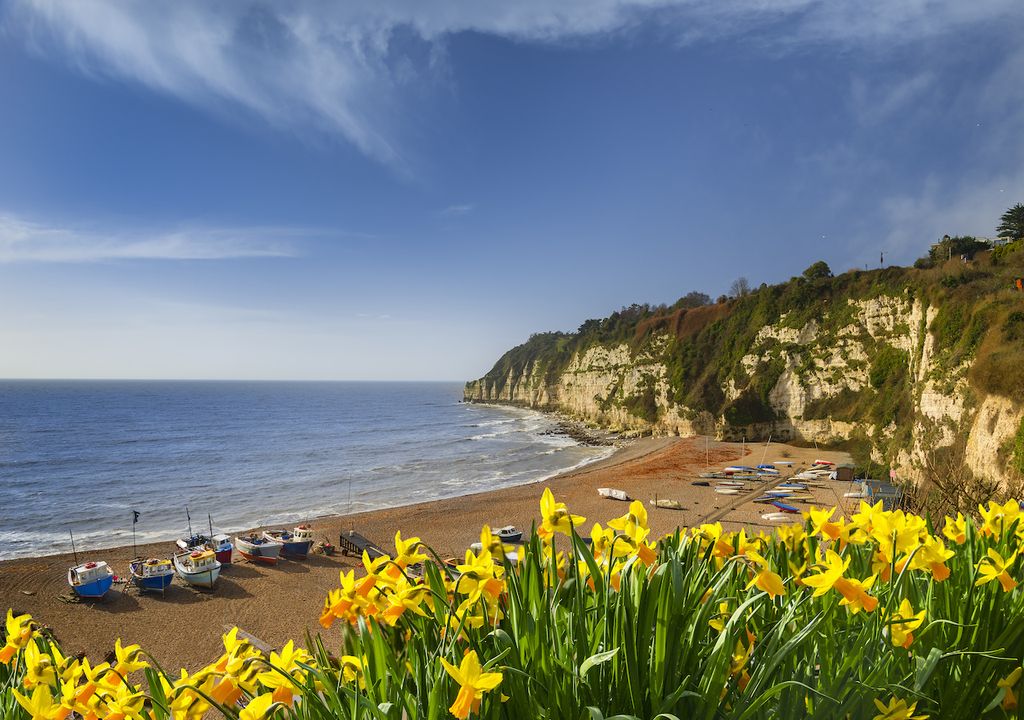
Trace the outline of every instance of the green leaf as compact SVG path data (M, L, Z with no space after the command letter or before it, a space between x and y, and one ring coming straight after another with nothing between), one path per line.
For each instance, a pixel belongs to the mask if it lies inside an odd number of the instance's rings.
M595 654L584 660L579 669L579 673L580 677L585 677L589 671L595 666L606 662L615 657L620 649L617 647L612 650Z

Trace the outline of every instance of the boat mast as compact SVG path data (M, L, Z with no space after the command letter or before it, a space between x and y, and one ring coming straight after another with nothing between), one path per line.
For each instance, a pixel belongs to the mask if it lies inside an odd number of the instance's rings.
M188 524L189 539L190 543L193 536L190 515L187 506L185 506Z
M213 538L212 520L212 516L209 512L208 515L209 527L211 543Z

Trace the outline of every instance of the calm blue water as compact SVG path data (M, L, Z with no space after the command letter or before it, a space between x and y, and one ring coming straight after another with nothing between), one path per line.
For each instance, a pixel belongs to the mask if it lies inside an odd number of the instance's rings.
M582 447L567 437L538 434L554 425L553 420L534 411L460 404L462 386L454 383L353 383L82 381L0 381L0 559L69 551L68 531L73 529L79 549L131 543L131 509L142 513L137 528L139 541L179 538L186 530L185 506L189 506L196 529L206 526L209 511L216 529L223 531L411 503L530 482L607 455L609 449Z

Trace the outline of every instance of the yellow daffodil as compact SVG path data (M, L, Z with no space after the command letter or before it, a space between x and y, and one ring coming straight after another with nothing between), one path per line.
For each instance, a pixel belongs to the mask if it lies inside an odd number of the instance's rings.
M112 669L112 675L108 678L111 684L116 685L133 672L144 669L149 667L148 663L140 659L141 649L139 645L135 644L123 648L120 638L115 641L115 652L116 662Z
M31 720L57 720L61 707L59 703L55 703L49 687L40 683L35 688L30 696L23 695L16 690L11 691L18 704L29 714ZM65 711L64 716L68 715Z
M804 576L802 580L804 585L814 588L813 596L817 597L823 595L837 583L843 576L850 563L849 557L844 561L835 551L827 550L824 564L820 564L821 571L814 575Z
M239 714L239 720L263 720L271 716L279 706L274 700L271 692L254 697Z
M145 694L135 690L125 683L121 682L117 684L114 692L103 695L102 702L106 709L104 716L105 720L140 720L143 714Z
M913 631L920 627L924 620L926 613L925 609L915 613L912 604L904 597L899 608L888 620L888 625L891 641L894 647L909 648L913 640Z
M349 655L345 655L341 657L341 663L342 677L344 681L349 683L357 681L360 687L365 687L363 675L363 662L360 658Z
M1001 537L1004 532L1010 529L1013 524L1021 515L1020 503L1015 500L1008 500L1004 505L991 501L985 506L979 506L979 511L984 521L980 531L984 534L997 537Z
M44 684L50 686L56 686L57 674L53 656L41 650L36 642L31 642L26 645L24 653L25 667L24 686L29 689L38 684Z
M478 709L483 693L495 689L503 680L501 672L483 672L476 651L470 651L465 654L459 667L455 667L444 659L440 658L442 664L447 672L461 687L455 700L449 709L454 716L461 719L467 718L471 711Z
M726 623L731 615L729 608L729 604L726 602L720 602L718 608L718 613L709 621L709 625L719 633L723 632Z
M981 559L977 565L977 569L981 576L976 582L976 586L980 586L997 579L1005 592L1010 592L1019 584L1010 576L1009 571L1015 560L1017 555L1016 551L1004 559L996 550L990 548L987 552L987 556Z
M6 631L6 643L0 651L0 663L8 664L15 655L28 644L32 637L35 627L30 614L15 616L12 610L8 608L5 627Z
M755 574L746 587L749 589L755 586L760 590L768 593L769 597L774 598L785 594L785 588L781 577L770 569L770 566L767 560L755 551L749 550L746 555L755 565L758 569Z
M956 519L946 516L942 534L953 543L960 545L966 542L966 520L962 513L958 512Z
M916 711L916 702L909 705L903 700L892 697L888 704L882 703L880 699L875 699L874 703L878 709L880 714L874 716L873 720L927 720L928 715L916 715L912 714Z
M549 488L545 488L541 498L540 505L542 523L538 531L542 538L549 539L556 533L570 535L573 527L584 522L586 518L570 514L564 503L556 502Z
M1003 710L1010 711L1018 709L1018 699L1016 694L1014 688L1024 672L1024 668L1019 666L1008 675L997 682L997 687L1005 690L1001 706Z
M846 606L854 616L862 610L869 613L874 611L878 604L878 599L868 593L877 576L873 575L862 581L854 578L841 578L834 587L844 596L839 605Z

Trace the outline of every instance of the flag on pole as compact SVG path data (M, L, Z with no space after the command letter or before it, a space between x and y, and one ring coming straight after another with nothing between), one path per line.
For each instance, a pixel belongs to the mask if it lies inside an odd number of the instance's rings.
M133 525L137 523L140 516L139 512L133 510Z

